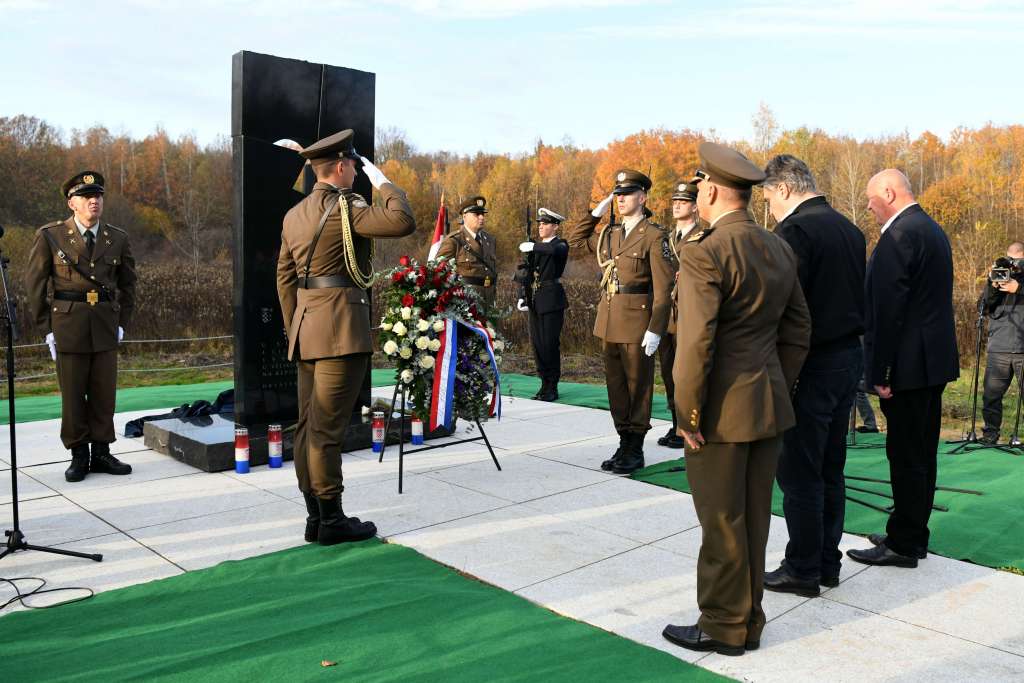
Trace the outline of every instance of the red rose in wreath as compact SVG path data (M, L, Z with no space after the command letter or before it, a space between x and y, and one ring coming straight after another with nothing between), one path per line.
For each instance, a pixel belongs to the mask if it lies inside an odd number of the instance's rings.
M404 307L412 307L415 301L413 296L410 294L406 294L402 297L401 302Z
M407 256L402 255L399 259L399 264L404 267L408 267L410 264L410 258Z

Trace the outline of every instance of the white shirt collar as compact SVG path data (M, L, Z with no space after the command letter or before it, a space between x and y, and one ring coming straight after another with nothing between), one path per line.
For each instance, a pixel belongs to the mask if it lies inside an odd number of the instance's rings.
M645 218L644 214L641 212L639 215L623 218L623 225L625 233L625 236L628 236L632 229Z
M697 221L695 221L688 226L681 228L676 227L675 231L677 238L681 238L689 234L697 225Z
M477 239L479 235L479 231L475 232L470 229L466 226L465 225L463 226L465 230L472 238Z
M558 236L556 235L554 235L550 237L542 240L543 243L547 243L552 241L553 240Z
M83 238L86 231L91 231L95 237L99 236L98 235L99 221L91 228L87 228L81 223L79 221L75 215L74 217L74 221L80 233Z
M717 217L711 222L710 227L714 227L721 219L733 213L745 211L745 209L736 209L725 212Z
M781 223L785 220L791 215L801 206L805 203L822 195L814 195L803 200L796 204L792 207L786 213L777 223Z
M911 202L904 207L896 213L883 225L879 234L883 234L900 215L905 212L909 208L918 204L917 202Z

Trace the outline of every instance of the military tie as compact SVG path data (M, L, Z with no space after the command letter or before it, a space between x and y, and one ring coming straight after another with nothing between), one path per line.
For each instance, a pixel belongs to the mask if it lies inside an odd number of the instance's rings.
M95 243L95 236L92 230L90 229L85 231L86 244L87 248L87 253L90 259L92 259Z

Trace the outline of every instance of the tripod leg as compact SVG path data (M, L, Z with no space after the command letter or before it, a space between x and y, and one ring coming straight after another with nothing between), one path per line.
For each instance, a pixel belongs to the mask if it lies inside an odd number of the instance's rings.
M85 553L60 549L33 545L29 544L24 544L24 549L81 558L86 559L90 559L97 562L102 562L103 558L103 554L93 553Z
M476 424L483 438L494 463L497 469L501 472L501 467L498 461L491 445L481 424L477 418Z
M1018 388L1018 396L1014 428L1009 443L1010 446L1020 448L1024 445L1019 437L1019 433L1022 405L1024 401L1024 385L1021 384L1024 379L1024 362L1020 362L1016 377Z
M382 463L387 443L387 438L390 431L391 422L399 389L400 383L396 383L396 384L391 403L391 408L388 412L385 422L384 438L378 462ZM400 440L402 439L402 435L399 436Z

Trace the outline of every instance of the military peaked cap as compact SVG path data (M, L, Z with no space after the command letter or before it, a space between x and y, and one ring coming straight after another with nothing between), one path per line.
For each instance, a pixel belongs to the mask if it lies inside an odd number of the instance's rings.
M629 169L621 169L615 175L615 186L613 192L616 195L629 194L639 191L648 192L652 186L652 181L648 176L638 171Z
M100 173L93 171L83 171L64 182L61 189L65 198L76 196L95 194L104 194L104 186L105 182L103 177Z
M699 182L699 179L694 179L688 182L681 182L677 184L676 189L671 198L674 200L692 201L696 201L698 190L697 182Z
M538 208L537 221L541 223L550 223L559 224L566 220L564 216L545 208Z
M699 147L699 152L701 167L697 172L697 177L703 180L707 180L715 184L736 189L747 189L755 185L761 184L766 178L765 173L740 152L727 146L711 142L703 142Z
M352 129L345 129L315 142L300 151L300 155L312 162L336 160L342 158L359 160L360 156L354 147L354 133Z
M459 214L473 213L482 214L487 214L486 203L486 199L481 196L475 196L470 198L460 206Z

